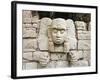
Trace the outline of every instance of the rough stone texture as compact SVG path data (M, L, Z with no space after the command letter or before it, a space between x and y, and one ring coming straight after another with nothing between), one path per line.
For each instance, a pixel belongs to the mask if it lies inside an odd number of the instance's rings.
M89 22L88 29L90 32L91 30L91 22Z
M91 31L78 31L78 39L82 40L86 39L84 40L90 40L91 38Z
M42 50L48 50L48 38L47 34L48 30L48 26L50 26L52 21L51 20L50 18L42 18L40 22L40 28L38 40L39 49Z
M50 61L46 67L47 68L56 68L56 61Z
M22 24L23 28L32 28L33 27L32 24Z
M45 17L41 18L40 13L39 15L37 11L23 10L22 14L22 18L23 38L23 48L22 69L24 70L35 69L56 68L67 67L90 66L91 62L91 43L91 23L90 21L86 21L87 19L87 17L86 16L85 22L81 20L79 21L77 19L71 20L73 19L69 19L65 20L64 18L56 18L56 21L60 21L58 22L53 22L55 18ZM65 38L63 43L58 46L58 45L56 46L52 39L52 37L50 33L53 26L50 24L56 24L57 27L59 27L59 29L66 26L66 35L64 36ZM76 16L79 17L79 15ZM79 18L81 19L81 17Z
M66 62L67 58L67 54L61 53L52 53L50 54L51 58L49 59L54 60L65 60Z
M75 21L75 23L76 29L81 30L87 30L86 26L88 25L83 21Z
M32 18L23 18L22 22L23 20L23 23L28 24L32 23Z
M32 52L24 52L23 55L24 60L33 60Z
M22 13L22 17L25 18L31 18L32 16L32 12L29 10L23 10Z
M75 26L73 20L69 19L67 20L66 21L67 27L66 25L67 29L67 32L66 30L67 34L67 38L70 46L69 45L70 49L76 49L77 45L76 35Z
M36 28L23 28L23 37L37 37Z
M85 60L89 61L90 59L91 54L90 56L90 50L86 50L86 52L84 49L83 54L83 56Z
M78 40L78 49L90 49L91 48L91 44L90 40Z
M35 39L23 39L23 51L35 51L37 47L37 40Z
M37 67L37 62L31 62L27 63L24 63L23 68L23 69L27 70L36 69Z
M68 67L69 66L68 61L57 61L56 64L56 68L59 67Z
M80 60L78 61L70 62L70 66L73 67L81 67L88 66L88 61L84 60Z
M83 53L84 52L80 51L72 50L74 51L70 51L68 54L68 60L72 62L74 61L74 62L79 60L83 58Z

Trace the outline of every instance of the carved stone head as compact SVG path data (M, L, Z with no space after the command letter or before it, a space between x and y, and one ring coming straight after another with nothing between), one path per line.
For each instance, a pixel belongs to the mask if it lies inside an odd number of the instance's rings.
M49 51L54 52L62 52L66 51L64 50L66 42L66 21L64 19L60 18L55 18L57 19L53 19L50 27L48 31L49 43Z

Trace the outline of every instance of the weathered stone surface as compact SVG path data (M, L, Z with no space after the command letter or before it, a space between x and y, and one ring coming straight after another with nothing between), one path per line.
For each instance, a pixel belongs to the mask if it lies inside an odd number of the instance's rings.
M23 51L35 51L37 47L37 40L35 39L23 39Z
M28 62L30 63L25 63L26 67L26 70L33 69L37 69L37 62Z
M63 67L68 67L69 66L68 61L60 61L60 60L56 62L56 68Z
M77 45L76 35L75 26L73 20L69 19L67 21L66 19L67 27L66 25L67 29L67 32L66 30L67 34L67 40L70 46L68 47L71 49L76 49Z
M52 20L49 18L42 18L40 21L40 30L39 35L43 35L47 36L48 27L51 25Z
M83 52L82 51L72 50L74 51L70 51L68 54L68 60L72 62L74 61L78 61L78 60L83 58Z
M22 22L26 24L31 24L32 22L32 18L24 18L23 17Z
M51 55L50 59L53 60L67 60L67 54L61 53L50 53L50 57Z
M41 50L48 50L48 38L47 34L48 30L48 27L51 23L51 19L49 18L42 18L40 22L40 28L38 40L39 48Z
M91 49L91 40L78 40L78 49Z
M37 61L40 61L38 62L42 65L40 66L46 66L48 63L50 59L49 53L47 52L43 52L37 51L33 53L33 59Z
M41 50L48 50L48 39L45 35L41 35L38 39L38 43L40 51Z
M70 62L70 67L81 67L88 66L88 61L84 60L80 60L78 61Z
M22 13L22 17L24 18L28 18L32 17L32 11L28 10L23 10Z
M88 29L90 32L91 30L91 22L89 22Z
M85 40L83 39L87 40L90 40L91 38L91 31L78 31L78 39Z
M23 55L24 60L28 60L29 62L29 60L33 60L32 56L32 52L24 52Z
M84 49L83 54L83 58L88 61L90 61L91 57L91 55L90 50L86 50L86 52Z
M40 16L36 15L32 17L32 23L38 23L39 21L39 17Z
M46 67L47 68L55 68L56 66L56 61L50 61Z
M23 28L23 37L37 37L36 28Z
M33 23L32 27L33 26L35 28L39 28L39 23Z
M32 24L22 24L23 28L32 28L33 27Z
M87 30L87 27L86 29L87 24L83 21L75 21L75 25L77 30Z
M22 69L25 70L26 68L26 63L23 62L22 65Z

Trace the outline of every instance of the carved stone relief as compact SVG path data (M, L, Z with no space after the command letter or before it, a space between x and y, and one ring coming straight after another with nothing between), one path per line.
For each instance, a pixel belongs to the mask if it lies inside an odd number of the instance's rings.
M67 67L74 67L85 66L89 66L90 64L90 54L91 46L90 48L91 42L90 44L91 37L90 32L91 34L90 23L87 24L86 22L82 21L73 21L72 19L56 18L52 19L49 17L44 17L40 19L39 18L39 14L35 12L33 14L32 11L23 11L23 17L24 15L23 22L23 58L23 69L32 69L49 68ZM33 15L34 14L36 15Z

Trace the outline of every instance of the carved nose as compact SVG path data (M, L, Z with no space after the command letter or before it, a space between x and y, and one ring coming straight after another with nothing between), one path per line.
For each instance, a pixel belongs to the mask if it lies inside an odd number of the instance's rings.
M60 31L58 31L56 37L57 35L57 39L58 38L61 36Z

